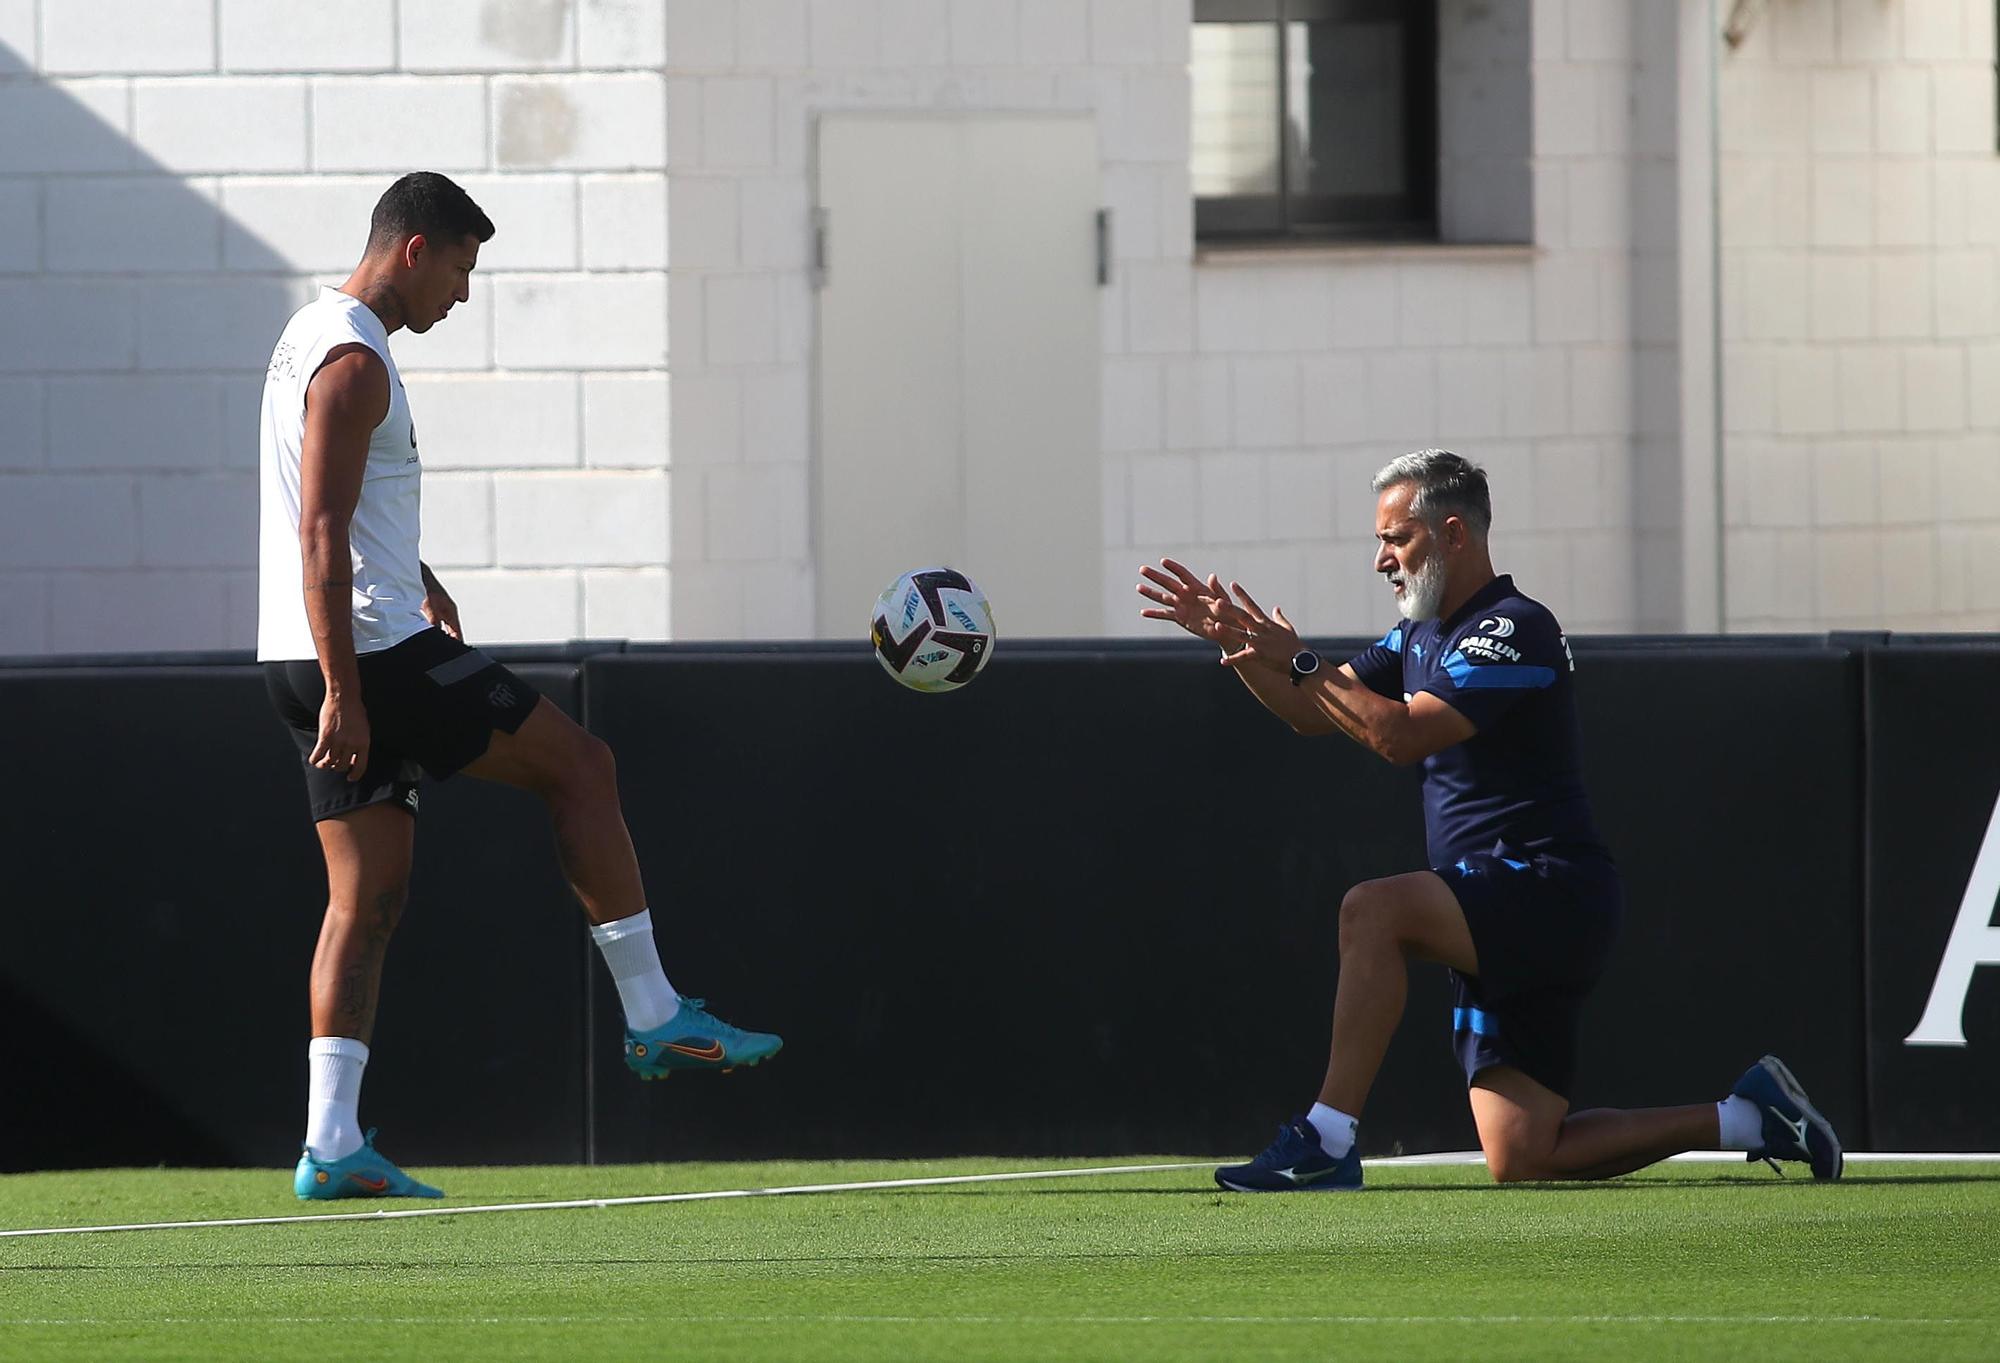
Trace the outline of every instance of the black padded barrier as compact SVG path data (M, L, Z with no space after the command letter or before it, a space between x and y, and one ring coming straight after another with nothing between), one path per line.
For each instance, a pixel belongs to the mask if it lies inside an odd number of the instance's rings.
M1672 649L1610 649L1582 639L1575 646L1587 785L1602 834L1619 863L1629 903L1612 963L1586 1006L1575 1106L1645 1106L1719 1099L1743 1070L1767 1052L1781 1056L1849 1143L1865 1141L1861 935L1863 770L1858 659L1823 643L1774 649L1709 648L1705 639Z
M0 1170L128 1164L277 1164L295 1156L304 1125L307 974L326 894L295 749L269 706L258 667L235 665L0 669L0 712L8 715L7 780L0 784L0 827L7 829L7 936L0 978ZM412 1162L577 1159L583 1155L582 997L587 936L555 865L544 815L534 798L462 778L426 789L410 906L389 958L363 1117L383 1125L385 1146ZM557 704L576 710L576 665L515 666Z
M1168 642L1004 642L993 666L968 690L943 698L903 691L855 644L597 645L514 651L508 662L612 743L671 978L737 1023L785 1032L788 1049L765 1069L640 1086L622 1068L616 1002L557 869L544 812L531 797L463 779L426 789L412 902L392 955L362 1116L410 1163L662 1158L1251 1151L1311 1096L1325 1061L1340 897L1357 881L1423 864L1419 779L1337 739L1303 740L1262 711L1207 649ZM2000 966L1974 975L1963 1051L1905 1049L2000 782L2000 738L1954 729L1943 760L1928 717L1938 694L1990 694L2000 652L1941 641L1802 638L1576 641L1589 787L1631 897L1622 943L1586 1012L1578 1105L1710 1100L1764 1050L1782 1054L1855 1146L1992 1145L1997 1126L1969 1069L2000 1034ZM0 988L0 1169L145 1163L282 1164L297 1150L304 1093L305 977L325 888L291 749L244 658L0 668L10 779L0 790L12 870ZM1421 966L1363 1130L1369 1152L1468 1147L1474 1136L1447 1039L1444 973Z
M947 697L917 695L891 684L863 649L820 649L790 660L746 650L634 652L586 663L587 716L624 762L631 823L650 874L670 971L682 989L713 992L727 1017L788 1033L788 1050L768 1071L642 1093L620 1080L611 1046L598 1043L598 1153L608 1159L797 1155L1217 1151L1252 1149L1317 1090L1330 1026L1339 899L1356 881L1424 866L1418 779L1336 738L1304 740L1264 712L1203 647L1027 647L1004 652L972 688ZM1785 1054L1838 1124L1860 1123L1860 758L1856 664L1847 652L1803 644L1782 649L1580 649L1590 787L1632 892L1623 944L1586 1017L1579 1105L1713 1100L1766 1049ZM1448 991L1441 969L1421 966L1363 1130L1370 1152L1467 1147L1475 1138L1447 1041ZM592 1019L607 1043L618 1023L608 997ZM1848 1006L1831 1017L1822 1005L1831 979Z
M707 995L730 1021L784 1032L788 1048L765 1070L639 1087L619 1072L612 1001L599 1005L598 1151L602 1159L1219 1150L1259 1144L1319 1082L1333 993L1337 904L1347 884L1417 863L1423 842L1416 778L1345 746L1300 740L1258 707L1206 649L1047 649L1013 646L969 689L942 697L897 687L862 648L823 649L790 661L743 651L632 653L585 664L588 723L616 749L669 973L680 990ZM1422 1050L1440 1083L1385 1095L1383 1108L1413 1141L1457 1140L1461 1109L1442 1040ZM1440 979L1419 986L1433 1015L1447 1003Z
M1869 851L1867 921L1869 1046L1868 1069L1875 1141L1886 1149L1994 1150L2000 1143L2000 963L1976 965L1959 985L1947 976L1941 1015L1947 1027L1955 1023L1963 1044L1913 1044L1945 963L1948 942L1968 900L1977 929L1993 924L1997 906L1990 893L1972 894L1975 863L2000 861L2000 722L1994 719L1994 697L2000 697L2000 648L1939 641L1934 647L1888 647L1867 655L1867 724L1869 740ZM2000 955L1989 946L1977 955Z

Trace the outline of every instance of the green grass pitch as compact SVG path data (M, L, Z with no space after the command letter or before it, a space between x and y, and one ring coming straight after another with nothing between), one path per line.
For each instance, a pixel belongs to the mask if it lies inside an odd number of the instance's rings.
M1840 1185L1778 1179L1760 1166L1677 1163L1609 1184L1493 1188L1479 1167L1374 1167L1365 1195L1220 1196L1204 1171L495 1215L0 1240L0 1360L220 1363L224 1360L619 1360L1456 1359L1990 1360L2000 1356L2000 1164L1854 1164ZM0 1228L295 1214L288 1172L137 1170L0 1177ZM960 1160L954 1162L423 1169L461 1204L585 1198L1052 1167L1059 1162ZM340 1202L326 1211L437 1204Z

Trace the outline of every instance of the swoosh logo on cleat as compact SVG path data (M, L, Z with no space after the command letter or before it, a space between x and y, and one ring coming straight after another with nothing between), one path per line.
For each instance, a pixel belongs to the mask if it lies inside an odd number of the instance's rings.
M1807 1132L1808 1121L1803 1117L1794 1122L1787 1118L1783 1114L1772 1108L1773 1114L1793 1135L1800 1151L1808 1151Z
M374 1194L386 1193L390 1185L389 1180L385 1177L373 1179L367 1178L357 1173L350 1173L347 1178L368 1192Z
M726 1052L721 1042L712 1039L705 1047L697 1047L676 1043L666 1043L667 1049L697 1060L710 1061L719 1061L725 1058Z

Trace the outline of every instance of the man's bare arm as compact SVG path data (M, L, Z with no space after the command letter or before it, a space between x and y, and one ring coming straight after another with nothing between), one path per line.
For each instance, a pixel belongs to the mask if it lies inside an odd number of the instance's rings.
M428 564L420 561L419 566L426 593L421 609L427 620L454 639L463 642L464 636L455 602L438 580Z
M367 733L360 697L352 628L352 565L349 528L360 494L371 433L387 414L390 382L382 360L363 345L337 347L309 383L301 454L299 527L304 603L326 689L319 742L311 759L315 764L347 772L356 780L366 763Z
M1314 732L1338 731L1395 765L1413 764L1476 735L1476 727L1458 711L1431 693L1421 691L1406 703L1382 696L1360 681L1350 665L1343 664L1338 670L1308 679L1300 688L1324 725Z
M1413 764L1475 735L1475 725L1435 695L1420 693L1407 702L1382 696L1360 681L1350 663L1332 671L1323 668L1294 687L1289 663L1301 646L1299 635L1280 609L1266 613L1240 584L1231 583L1228 596L1211 597L1219 635L1226 649L1225 659L1263 703L1301 733L1312 735L1339 732L1395 765Z

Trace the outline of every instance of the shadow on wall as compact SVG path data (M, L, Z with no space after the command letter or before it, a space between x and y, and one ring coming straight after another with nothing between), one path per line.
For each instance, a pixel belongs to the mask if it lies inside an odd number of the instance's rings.
M289 259L229 212L239 198L253 206L272 181L211 173L202 152L190 150L187 165L165 165L135 144L132 123L149 112L126 78L50 80L34 72L19 52L0 44L0 654L240 647L255 642L257 413L264 365L283 322L310 289L301 262ZM148 92L190 102L204 97L186 83L160 81ZM164 129L177 111L153 110ZM366 217L351 230L358 251Z

